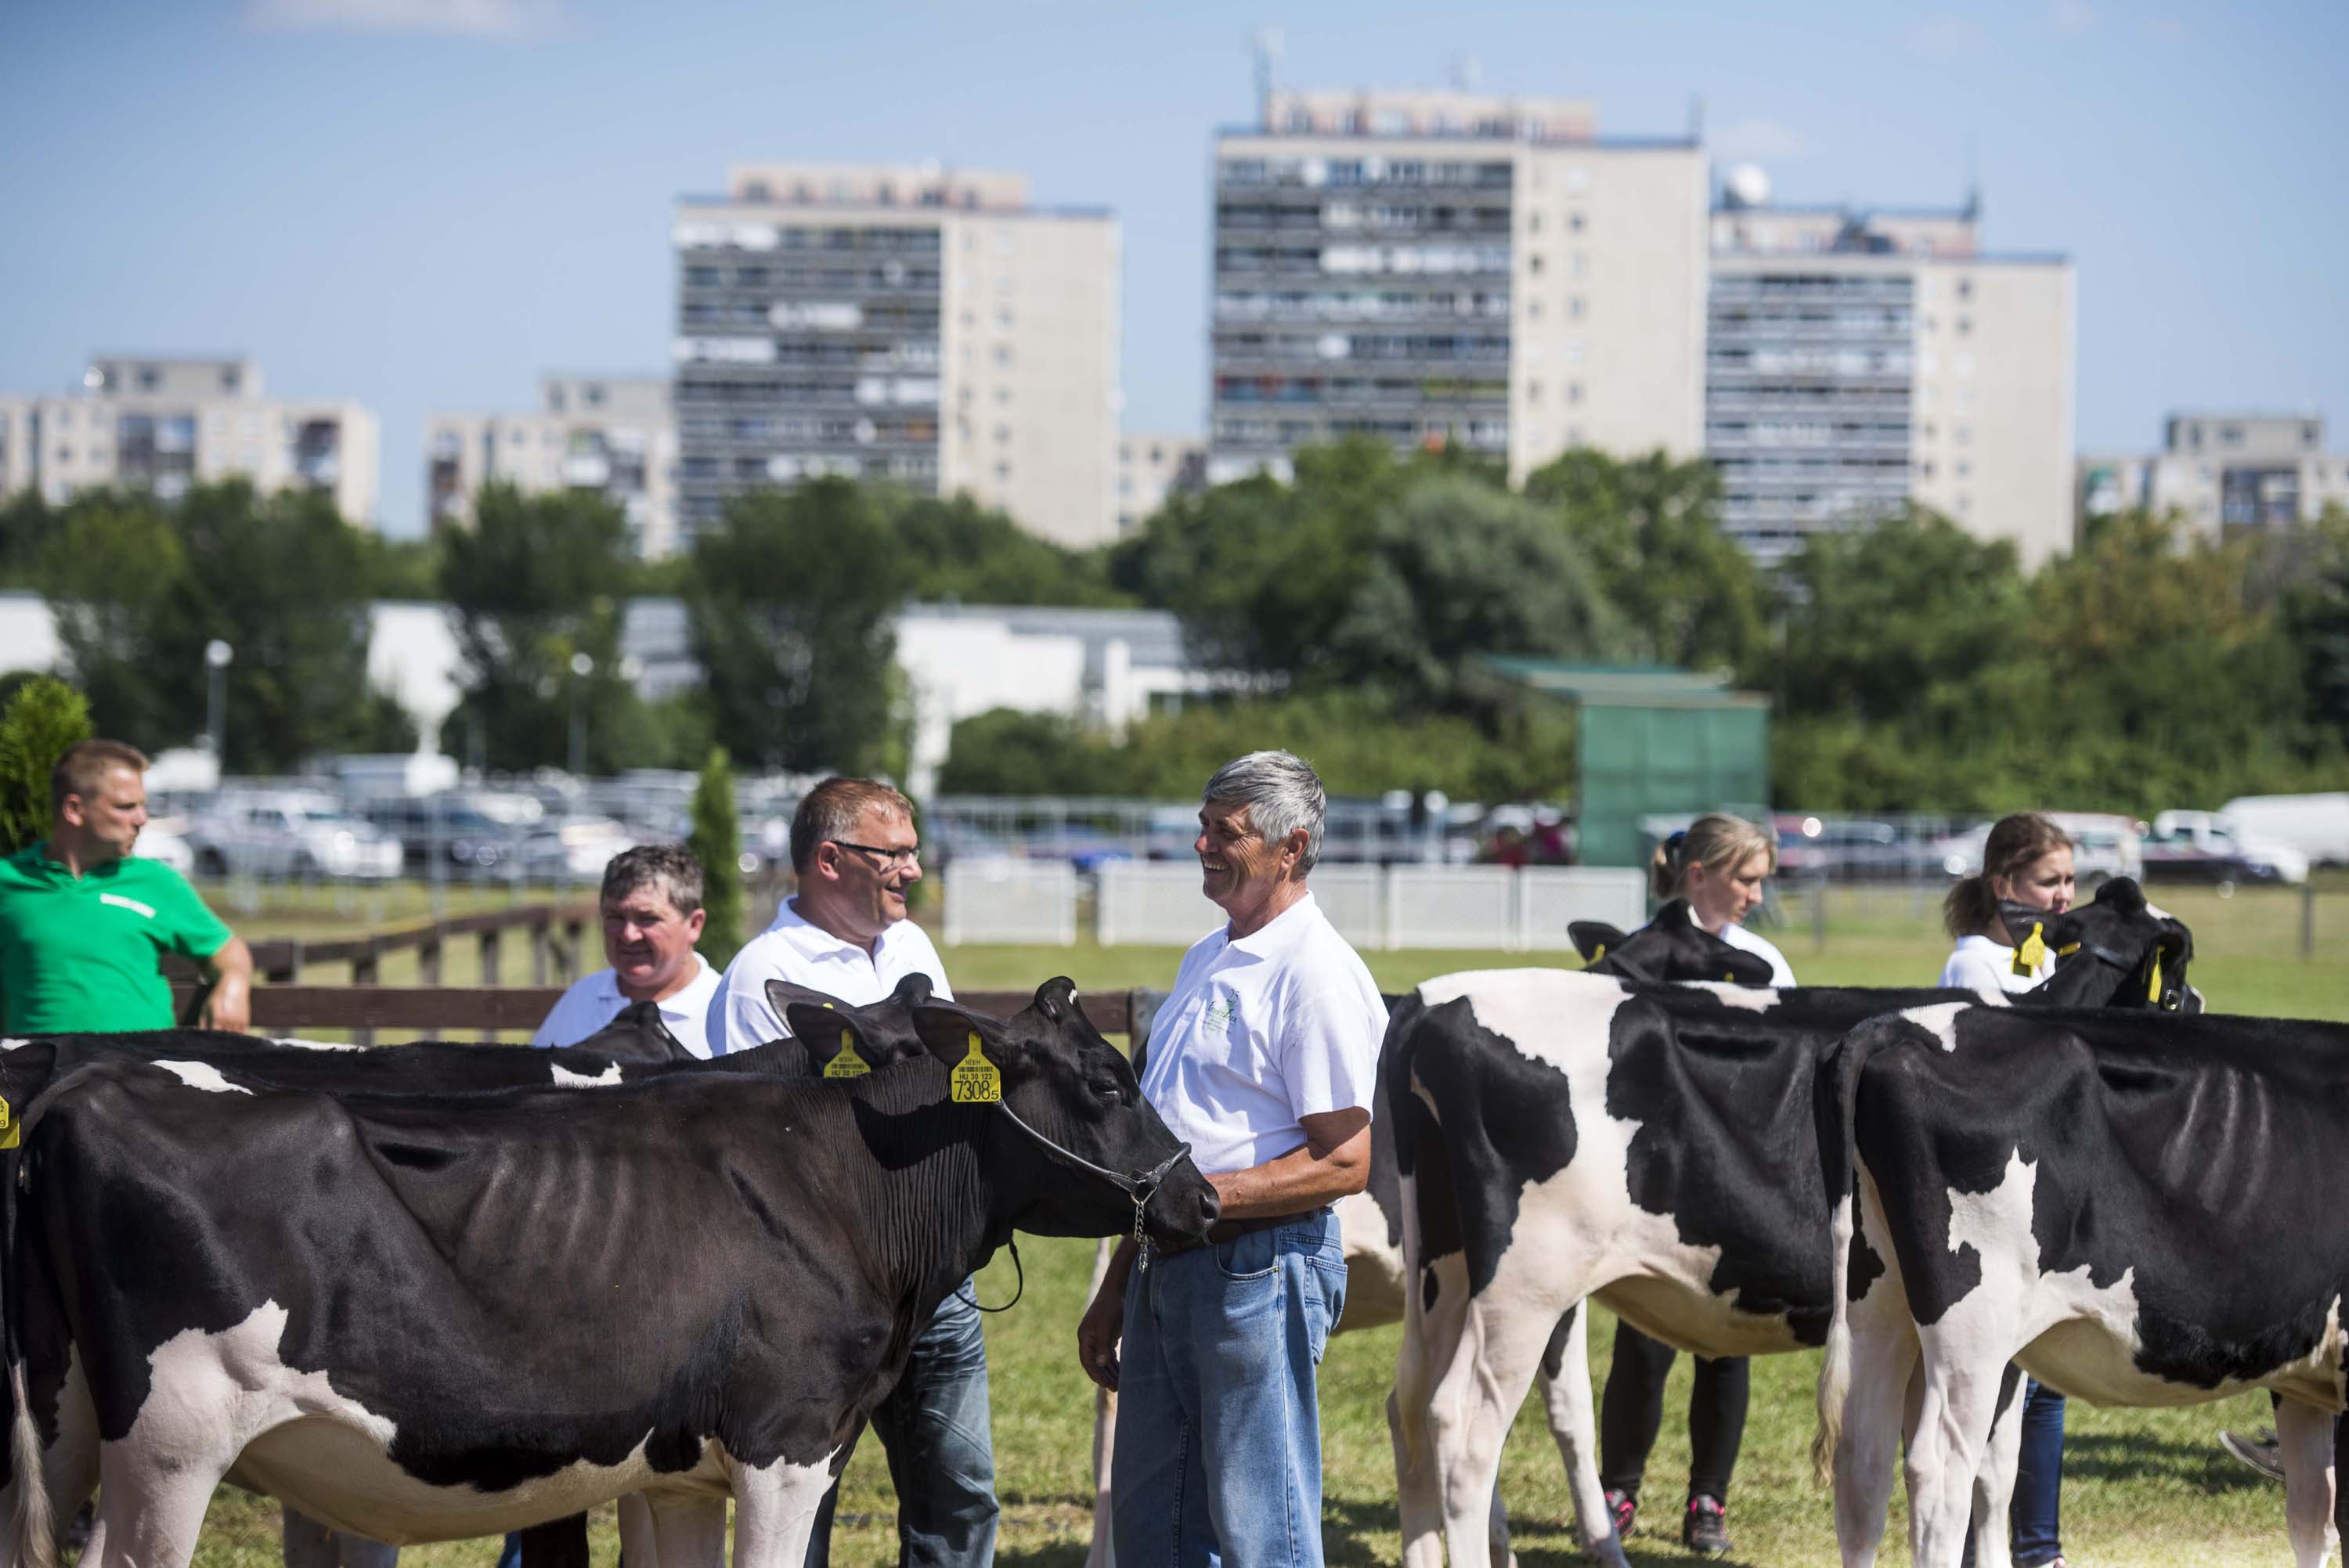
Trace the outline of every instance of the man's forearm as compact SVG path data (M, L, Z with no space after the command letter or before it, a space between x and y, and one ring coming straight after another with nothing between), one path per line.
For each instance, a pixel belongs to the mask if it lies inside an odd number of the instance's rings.
M1367 1133L1330 1150L1318 1151L1310 1141L1266 1163L1239 1171L1215 1174L1208 1178L1218 1193L1221 1217L1232 1219L1257 1218L1300 1212L1319 1207L1364 1190L1368 1176Z

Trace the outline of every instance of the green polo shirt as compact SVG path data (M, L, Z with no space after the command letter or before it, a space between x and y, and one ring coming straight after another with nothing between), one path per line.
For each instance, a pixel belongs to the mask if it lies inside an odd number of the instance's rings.
M76 876L47 856L45 841L0 861L0 1028L13 1034L121 1031L171 1027L175 1024L169 985L159 970L160 957L167 952L199 959L211 957L233 935L179 873L159 861L133 857Z

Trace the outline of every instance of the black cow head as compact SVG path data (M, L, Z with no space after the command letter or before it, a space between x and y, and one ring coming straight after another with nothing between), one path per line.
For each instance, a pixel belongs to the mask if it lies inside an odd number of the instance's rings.
M1663 904L1648 925L1628 934L1606 922L1578 921L1568 923L1569 935L1587 962L1586 971L1651 983L1716 980L1754 986L1769 986L1775 975L1767 960L1733 946L1694 923L1686 900L1675 898Z
M1216 1215L1215 1191L1187 1158L1174 1159L1181 1147L1141 1093L1132 1067L1083 1016L1072 982L1062 976L1040 986L1031 1006L999 1023L957 1008L934 1006L916 1007L913 1021L923 1043L950 1070L958 1101L988 1105L996 1096L1017 1117L998 1117L985 1144L990 1174L1015 1200L1012 1225L1037 1234L1093 1236L1131 1232L1134 1219L1133 1194L1087 1164L1131 1182L1172 1163L1149 1197L1143 1220L1152 1237L1165 1244L1195 1243Z
M632 1002L601 1031L575 1043L575 1049L595 1052L626 1062L655 1063L697 1059L665 1026L657 1001Z
M889 998L857 1007L809 988L777 980L767 982L767 995L792 1031L790 1039L770 1043L769 1051L797 1055L786 1075L847 1078L927 1053L913 1020L916 1008L931 1004L933 991L926 976L913 975L903 979Z
M2037 959L2034 940L2057 956L2056 974L2031 993L2034 1000L2054 1005L2126 1007L2200 1012L2201 997L2187 982L2186 972L2192 954L2191 933L2183 923L2148 903L2136 881L2124 877L2104 882L2092 901L2057 915L2012 903L2002 903L2001 918L2018 941L2016 963L2028 965Z

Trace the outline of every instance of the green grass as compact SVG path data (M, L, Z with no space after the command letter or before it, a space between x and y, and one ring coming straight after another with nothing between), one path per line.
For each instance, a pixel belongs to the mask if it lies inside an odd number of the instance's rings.
M2266 1398L2259 1396L2168 1411L2096 1409L2075 1401L2069 1415L2064 1538L2072 1562L2101 1567L2271 1563L2283 1558L2282 1494L2226 1458L2212 1440L2220 1428L2265 1425ZM999 1554L1009 1563L1080 1568L1090 1527L1092 1392L1073 1360L1074 1329L1091 1265L1091 1243L1026 1241L1027 1293L1016 1310L988 1320L995 1439L1004 1515ZM2190 976L2218 1011L2349 1019L2349 896L2321 899L2313 958L2302 958L2297 897L2164 891L2159 901L2194 928L2199 953ZM1835 1561L1829 1501L1809 1483L1807 1460L1815 1355L1757 1358L1750 1420L1731 1507L1738 1562L1765 1568ZM1400 1330L1391 1326L1334 1337L1322 1374L1328 1560L1341 1568L1390 1564L1399 1557L1392 1462L1383 1413ZM1771 932L1807 983L1923 985L1934 979L1946 951L1929 900L1900 890L1838 891L1830 896L1825 946L1815 944L1809 908L1795 902L1785 926ZM949 975L965 990L1025 988L1063 973L1090 991L1168 985L1178 949L964 946L946 952ZM1509 1444L1502 1479L1523 1568L1563 1568L1576 1560L1564 1475L1537 1401L1528 1401ZM1649 1472L1650 1522L1630 1542L1634 1563L1684 1563L1672 1511L1686 1476L1688 1363L1683 1357L1667 1391L1667 1420ZM895 1561L894 1500L877 1444L864 1443L848 1470L833 1556L845 1568L875 1568ZM277 1561L274 1502L225 1488L216 1498L197 1560L202 1568L260 1568ZM1422 952L1363 954L1382 987L1394 991L1455 969L1571 961L1569 955ZM480 1541L410 1549L409 1568L488 1568L496 1544ZM240 922L253 934L322 934L333 909L293 909ZM1599 1309L1591 1333L1594 1387L1603 1387L1614 1322ZM608 1507L595 1516L591 1541L596 1568L616 1563L616 1538ZM980 1278L982 1301L1009 1300L1013 1284L1008 1260L999 1258ZM1897 1495L1882 1562L1906 1563L1904 1511ZM458 985L465 957L451 948L448 980Z

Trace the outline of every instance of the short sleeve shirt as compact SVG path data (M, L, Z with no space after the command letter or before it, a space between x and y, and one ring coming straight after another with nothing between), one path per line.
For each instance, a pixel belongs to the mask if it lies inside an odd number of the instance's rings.
M77 876L47 855L46 841L0 861L0 1028L12 1033L113 1032L173 1027L175 1021L170 987L158 965L165 953L202 960L220 952L233 934L177 872L157 861L130 856Z
M848 943L801 917L794 900L785 900L770 927L745 945L729 965L710 1005L706 1033L712 1054L722 1055L788 1037L791 1032L766 995L766 981L777 979L815 989L851 1006L865 1006L886 999L904 977L919 972L929 978L935 995L948 1000L953 996L937 952L922 928L910 919L888 925L871 950Z
M1183 959L1173 989L1154 1021L1142 1079L1143 1093L1178 1139L1189 1142L1198 1170L1214 1174L1261 1165L1306 1143L1302 1117L1371 1105L1388 1012L1368 969L1308 894L1260 930L1235 941L1227 926L1197 943Z
M1978 934L1960 938L1939 978L1939 985L1978 991L2017 993L2032 989L2053 975L2055 962L2052 954L2044 957L2038 968L2022 975L2014 973L2015 950Z
M1775 987L1791 987L1798 984L1790 965L1777 947L1767 939L1749 930L1740 922L1731 921L1719 933L1721 939L1730 945L1762 958L1772 966L1773 975L1770 985Z
M626 1008L630 1001L620 992L614 969L606 968L582 977L564 992L532 1039L533 1047L548 1047L575 1046L605 1027ZM696 977L683 988L657 1003L663 1026L694 1057L707 1057L711 1055L705 1031L709 1005L719 991L719 973L695 953Z

